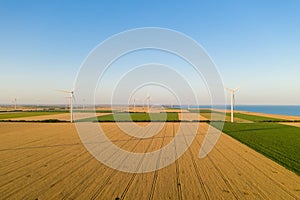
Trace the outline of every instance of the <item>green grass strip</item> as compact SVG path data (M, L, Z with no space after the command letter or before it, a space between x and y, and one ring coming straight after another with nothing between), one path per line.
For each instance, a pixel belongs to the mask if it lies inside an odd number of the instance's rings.
M190 109L189 112L196 113L221 113L221 112L209 109Z
M13 112L1 113L0 115L0 119L8 119L17 118L30 117L37 116L50 115L66 113L68 112L56 111L50 111L48 112Z
M128 121L141 122L160 121L167 121L174 122L179 121L177 113L149 113L151 114L145 113L114 113L116 114L112 114L101 116L94 118L90 118L78 120L78 122L96 121L101 122L124 122Z
M234 117L237 117L238 118L247 120L255 122L269 122L284 121L288 121L290 120L286 120L277 118L266 117L262 116L252 115L240 113L234 113ZM226 113L227 116L230 116L230 113Z

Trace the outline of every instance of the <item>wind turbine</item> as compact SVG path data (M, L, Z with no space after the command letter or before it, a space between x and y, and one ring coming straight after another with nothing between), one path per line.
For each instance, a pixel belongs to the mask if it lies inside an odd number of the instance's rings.
M84 112L85 108L85 99L83 99L82 109Z
M147 110L149 114L150 104L150 95L147 95L147 98L144 100L147 101Z
M136 110L136 98L134 96L133 103L133 112L137 111Z
M148 114L150 110L150 96L148 96L147 99L148 105L147 103L148 109Z
M69 96L70 102L69 101L70 105L70 120L72 124L73 121L73 102L74 94L74 90L69 91L65 90L55 90L57 91L70 94L70 98Z
M169 103L171 109L172 107L173 109L173 103L171 99Z
M17 105L17 98L14 98L14 108L16 111Z
M234 122L234 113L235 99L235 93L239 88L232 89L228 88L225 89L230 92L231 98L231 122Z
M38 99L40 98L36 99L36 112L38 109L39 103L40 99Z

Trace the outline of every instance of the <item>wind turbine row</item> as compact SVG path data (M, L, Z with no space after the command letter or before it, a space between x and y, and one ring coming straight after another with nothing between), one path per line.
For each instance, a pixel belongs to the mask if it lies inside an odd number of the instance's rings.
M235 97L235 93L239 88L232 89L228 88L225 89L230 92L231 100L231 122L234 122L234 115ZM69 91L65 90L55 90L57 91L65 93L67 93L71 96L69 96L70 102L70 121L73 122L73 104L74 94L74 90ZM149 113L150 109L150 102L151 100L150 95L147 95L147 97L144 101L144 105L145 105L145 101L147 101L147 110ZM136 98L133 99L134 112L135 112L136 104ZM187 100L188 104L188 110L189 108L189 99ZM15 110L16 108L16 97L15 100ZM172 105L171 107L173 107Z
M133 112L136 112L136 102L138 99L134 97L133 100Z
M145 109L145 102L147 102L147 112L149 112L150 108L150 102L151 100L150 95L146 95L148 96L144 99L143 103L144 107L144 111ZM134 97L133 100L133 109L135 113L136 110L136 102L138 99Z

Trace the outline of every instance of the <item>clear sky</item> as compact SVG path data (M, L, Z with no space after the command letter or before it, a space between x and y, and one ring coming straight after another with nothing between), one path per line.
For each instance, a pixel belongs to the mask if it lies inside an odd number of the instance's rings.
M219 1L170 1L73 1L69 0L31 1L0 0L0 81L0 104L9 103L16 97L19 103L63 103L67 101L62 94L57 93L52 89L69 89L73 86L77 73L82 62L93 48L108 37L129 29L143 27L159 27L173 29L191 37L203 46L215 63L222 77L225 87L241 87L236 97L237 104L300 104L300 1L295 0L283 1L272 0L268 1L253 0L239 1L235 0ZM210 102L202 101L201 103L205 104Z

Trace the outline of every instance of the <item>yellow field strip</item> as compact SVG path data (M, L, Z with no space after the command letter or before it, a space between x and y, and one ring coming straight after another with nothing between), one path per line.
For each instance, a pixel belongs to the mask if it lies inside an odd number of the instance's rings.
M196 136L191 145L183 155L171 165L153 172L143 173L126 173L108 167L96 160L86 149L82 144L76 132L74 124L68 123L8 123L2 122L0 126L0 195L1 199L112 199L151 199L155 200L166 199L293 199L299 199L300 193L300 177L288 170L225 134L221 134L217 143L210 153L204 158L200 159L198 155L209 125L201 122ZM185 144L192 135L191 129L198 124L193 122L185 122L185 126L180 127L180 123L165 123L155 136L147 138L136 138L123 132L116 123L99 123L99 124L113 144L128 152L143 153L153 152L158 150L174 141L174 137L179 129L183 131L184 135L181 140L175 140L174 149L181 148L180 144ZM137 127L127 129L132 133L145 136L160 127L161 123L155 123L147 127L148 123L136 123ZM132 164L136 162L130 157L123 158L116 152L105 148L102 152L96 153L122 163L126 160ZM159 153L157 163L144 163L145 156L138 163L136 170L143 169L149 164L158 165L166 159ZM98 142L90 144L93 149L97 148ZM130 124L122 123L126 126Z

